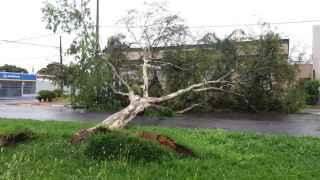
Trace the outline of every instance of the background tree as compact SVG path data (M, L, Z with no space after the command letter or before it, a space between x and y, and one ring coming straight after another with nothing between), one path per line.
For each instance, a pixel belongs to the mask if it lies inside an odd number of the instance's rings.
M10 65L6 64L2 66L0 66L0 72L10 72L23 73L27 73L29 72L25 69L20 67L18 67L14 65Z
M245 95L248 102L256 108L256 110L263 111L286 111L287 107L287 104L283 104L287 97L288 92L291 88L295 88L295 74L296 70L293 65L289 64L287 56L288 56L283 48L282 41L279 35L271 31L267 31L266 33L261 35L257 40L252 41L253 45L249 51L257 53L254 57L247 52L248 56L240 58L239 68L238 66L241 82L238 86L239 92Z
M190 46L172 49L164 54L164 59L172 65L164 68L165 75L168 76L166 89L170 91L175 90L206 78L217 78L231 71L235 71L238 58L236 44L239 43L232 39L235 33L230 34L227 38L223 39L218 38L214 33L209 33L199 40L197 45ZM175 110L179 110L186 106L192 107L178 112L186 112L186 110L191 110L197 107L197 111L211 111L217 108L231 108L228 99L232 99L230 94L232 86L223 86L224 92L205 92L199 93L195 92L184 95L169 102L168 106ZM183 79L183 81L176 81L176 79ZM229 77L228 81L232 81L231 77Z
M69 74L68 73L68 66L64 65L60 65L62 64L56 62L48 64L45 68L41 68L37 73L43 75L47 75L46 78L51 80L56 84L61 84L62 81L65 85L69 85L67 83L67 79ZM62 69L62 73L61 71Z
M104 110L110 110L119 108L119 104L117 98L114 98L114 94L109 85L112 84L112 75L110 69L106 64L106 62L96 57L96 39L94 26L95 24L91 15L90 4L91 0L65 0L61 1L57 0L58 1L47 1L42 11L43 13L43 19L47 24L46 28L53 31L55 33L68 33L75 37L68 50L68 54L75 56L76 64L72 65L68 72L73 74L69 78L72 90L71 93L73 106L79 106L88 108L88 109L97 111Z
M319 99L319 92L320 82L316 80L308 80L304 82L303 83L304 89L306 101L306 104L311 105L316 105L318 103Z
M235 71L233 78L235 84L232 86L225 86L224 91L231 91L234 93L218 92L194 93L186 94L169 102L167 106L173 109L178 110L187 105L194 108L198 111L211 111L225 109L240 111L269 111L294 112L303 106L303 94L296 84L295 79L295 66L289 63L287 53L283 46L284 42L281 40L279 35L271 31L266 31L257 38L246 36L244 32L237 30L232 33L224 39L220 39L213 33L209 33L199 40L199 45L180 48L176 48L165 53L164 59L175 66L167 66L164 70L168 76L166 89L172 90L181 88L187 84L209 76L218 77L222 74L228 72L232 69ZM183 79L183 81L177 81L174 79ZM174 68L178 66L182 68Z

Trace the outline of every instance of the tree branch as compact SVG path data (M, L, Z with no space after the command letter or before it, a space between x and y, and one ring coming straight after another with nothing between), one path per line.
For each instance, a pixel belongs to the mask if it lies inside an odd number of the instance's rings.
M240 97L243 98L243 99L245 102L252 110L257 111L256 108L251 105L250 104L246 97L244 95L231 91L226 90L222 88L214 87L208 87L206 88L195 89L192 91L197 92L201 92L205 91L214 90L224 92L226 93L235 95Z
M149 101L152 103L160 103L174 98L178 96L182 95L191 91L197 88L200 88L206 85L211 84L216 84L225 83L228 81L207 81L202 83L194 84L184 89L181 89L177 91L161 97L155 98L149 98Z
M110 67L113 72L121 82L121 83L125 85L129 92L129 93L133 92L133 90L129 84L124 80L116 69L115 66L107 59L103 58L101 59L105 60Z
M175 112L178 114L183 114L195 108L196 107L203 105L200 103L196 103L198 104L194 104L182 110Z
M148 98L148 101L151 103L160 103L174 98L178 96L182 95L186 93L195 90L193 89L201 88L204 86L212 84L221 84L223 83L228 84L232 83L229 81L225 81L224 79L231 75L233 71L230 72L222 76L216 80L214 81L205 81L201 83L195 84L192 85L188 87L169 94L161 97L152 97Z
M143 65L142 69L143 73L143 96L145 97L149 97L149 84L148 69L148 61L145 56L144 58L143 56Z
M120 91L115 90L113 87L111 87L112 91L116 94L129 97L131 95L129 93L125 93Z
M172 63L161 61L153 60L150 62L158 63L171 66L182 71L187 71L187 69L185 69L180 66L176 65Z

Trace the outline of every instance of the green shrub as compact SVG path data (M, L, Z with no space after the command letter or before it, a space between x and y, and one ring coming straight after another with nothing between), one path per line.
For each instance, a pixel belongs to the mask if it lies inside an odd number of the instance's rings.
M43 101L47 101L51 102L55 97L56 99L56 94L54 92L46 90L43 90L39 92L37 97L36 97L40 102Z
M320 82L315 80L309 80L304 82L304 88L306 100L306 103L309 105L313 105L317 104L319 97L319 92Z
M55 94L55 97L62 97L64 94L62 90L60 89L56 89L52 92Z
M167 159L172 157L173 153L165 149L159 145L154 143L134 136L119 132L110 132L106 134L99 134L91 137L85 150L85 154L90 157L94 159L103 160L122 160L131 162L134 161L158 161L162 159Z
M303 89L299 88L292 88L290 89L289 89L287 94L282 102L282 108L284 112L289 113L297 112L298 111L305 106L305 97Z

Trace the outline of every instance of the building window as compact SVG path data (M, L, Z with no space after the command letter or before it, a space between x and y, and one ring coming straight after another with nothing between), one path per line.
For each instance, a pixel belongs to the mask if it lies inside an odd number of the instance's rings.
M24 82L23 89L23 94L27 94L25 95L31 94L35 94L36 90L36 83L34 82Z
M22 82L7 81L3 81L1 82L0 93L0 97L14 97L21 96L22 94L21 88Z

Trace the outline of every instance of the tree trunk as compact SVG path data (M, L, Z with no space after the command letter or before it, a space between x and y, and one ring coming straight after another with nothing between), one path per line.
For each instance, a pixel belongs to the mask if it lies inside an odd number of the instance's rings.
M143 112L146 108L150 106L150 104L149 103L144 101L142 97L141 100L136 101L132 101L127 107L116 113L115 113L107 118L99 124L98 125L97 127L102 127L110 129L119 129L124 127L132 120L141 112Z
M110 130L123 128L141 112L142 112L151 105L147 100L148 99L135 95L133 95L130 99L130 104L125 108L113 114L100 123L96 126L91 128L81 130L74 134L71 140L71 143L78 143L88 138L90 135L100 131L105 131L106 129Z

